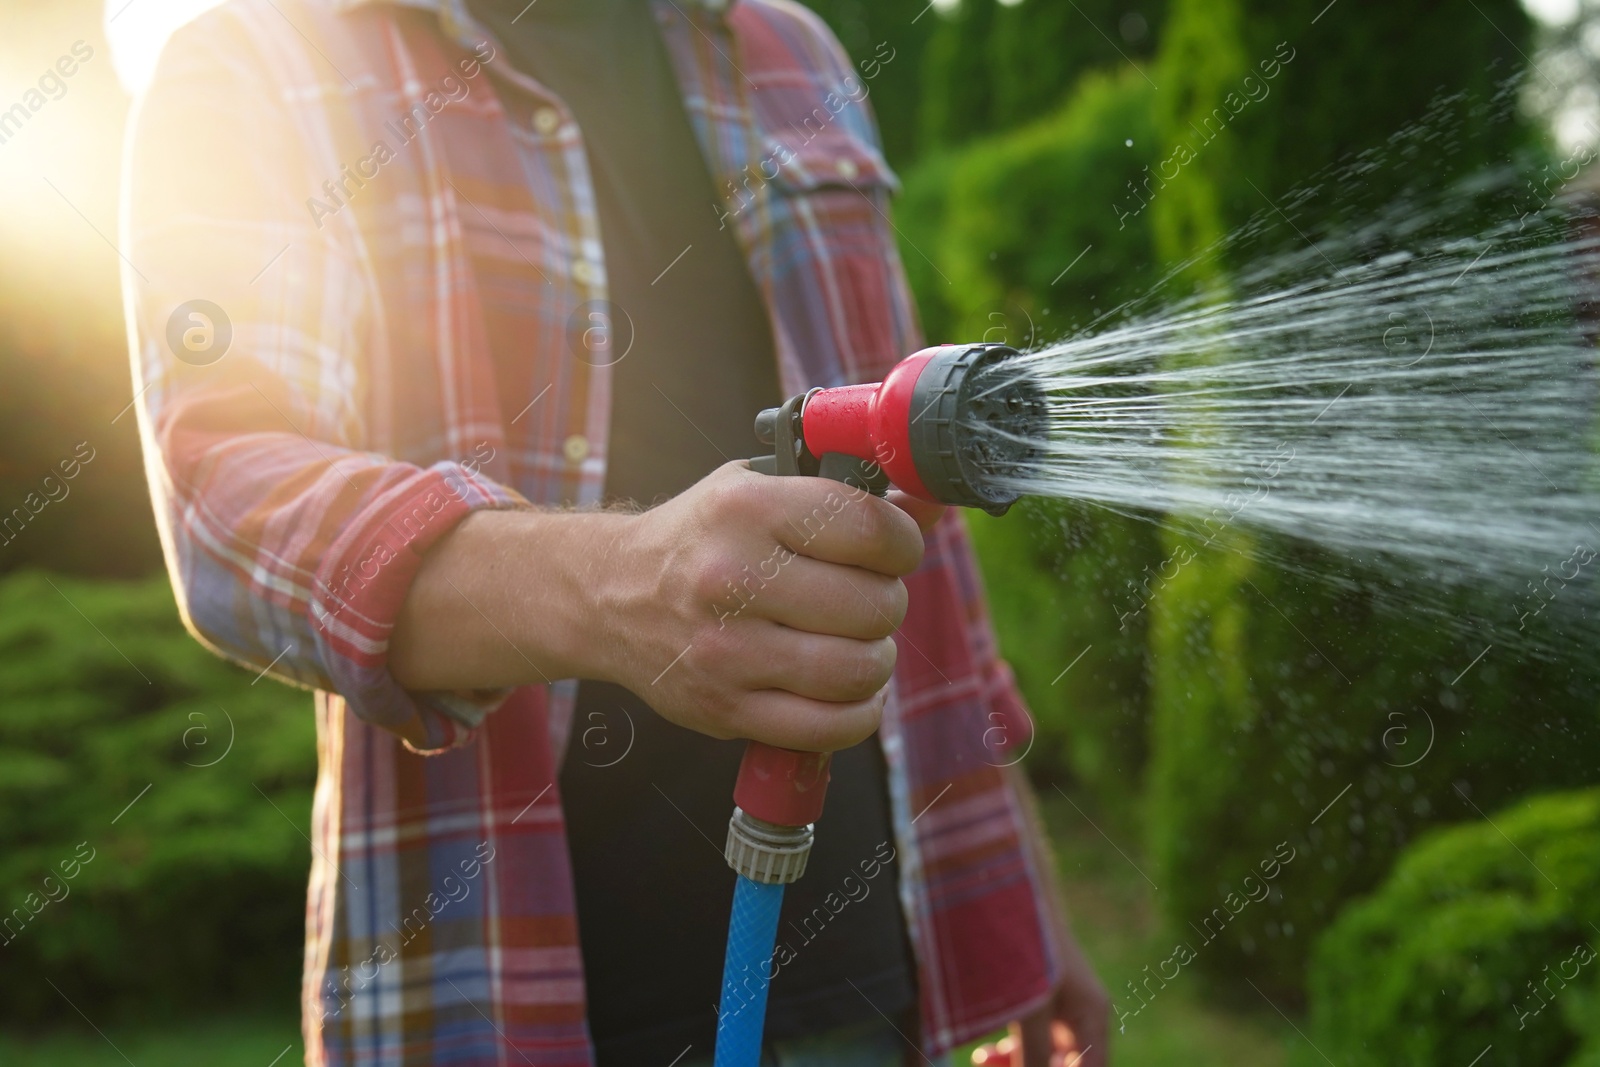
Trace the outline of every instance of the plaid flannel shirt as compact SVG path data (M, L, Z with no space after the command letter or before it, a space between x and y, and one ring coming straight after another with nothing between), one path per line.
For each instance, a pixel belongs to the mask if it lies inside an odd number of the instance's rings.
M474 509L595 503L604 483L610 379L568 336L580 306L607 294L595 202L579 131L565 104L513 68L459 1L234 0L177 32L137 105L129 140L123 225L125 293L148 474L169 569L189 629L223 656L315 690L319 757L302 1002L308 1065L590 1063L574 902L557 780L577 683L478 693L407 692L385 669L388 635L425 550ZM921 343L887 212L895 180L882 157L862 78L817 17L789 0L653 0L686 105L723 202L769 312L785 391L873 380ZM1008 668L998 659L963 527L953 514L936 526L916 575L882 732L908 923L918 963L924 1048L937 1053L1040 1004L1061 975L1064 935L1029 791L1006 748L1029 729ZM390 728L422 717L428 751L410 749Z

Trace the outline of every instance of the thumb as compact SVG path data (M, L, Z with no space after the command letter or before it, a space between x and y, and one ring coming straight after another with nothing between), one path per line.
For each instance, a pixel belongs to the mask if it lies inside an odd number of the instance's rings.
M917 522L920 529L926 534L940 520L948 509L946 505L921 499L899 490L891 490L887 497L888 501L898 507L909 515Z

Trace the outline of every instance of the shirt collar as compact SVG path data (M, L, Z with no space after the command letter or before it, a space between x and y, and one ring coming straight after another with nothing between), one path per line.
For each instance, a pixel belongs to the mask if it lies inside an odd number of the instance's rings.
M376 4L385 3L410 7L432 12L438 16L442 26L450 37L470 50L486 42L493 46L498 45L493 36L472 17L465 0L331 0L334 9L341 13ZM672 5L699 8L717 16L724 16L738 0L664 0Z
M433 11L444 18L466 17L466 5L464 0L331 0L336 11L345 11L378 3L387 3ZM669 0L675 4L700 8L717 13L726 12L738 0Z

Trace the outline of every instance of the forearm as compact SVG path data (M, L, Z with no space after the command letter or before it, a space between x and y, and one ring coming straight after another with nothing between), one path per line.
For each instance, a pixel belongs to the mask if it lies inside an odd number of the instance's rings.
M409 590L391 636L388 665L393 678L411 690L435 690L494 688L580 677L605 677L603 654L607 643L605 578L616 570L620 543L636 517L621 512L482 511L469 516L429 551Z
M433 544L410 579L389 643L385 675L409 691L488 689L573 678L609 681L628 687L665 719L718 738L745 737L794 748L829 752L854 745L876 729L897 652L891 634L905 616L906 590L899 577L917 568L924 544L915 522L893 505L819 478L769 478L731 462L672 499L642 513L504 510L473 513Z

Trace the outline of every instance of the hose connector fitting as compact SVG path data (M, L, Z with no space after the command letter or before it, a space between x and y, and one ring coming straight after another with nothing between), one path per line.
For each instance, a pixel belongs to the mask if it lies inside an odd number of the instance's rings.
M795 827L778 825L756 818L737 806L730 820L725 852L726 863L738 874L755 882L770 885L786 885L797 880L804 874L813 842L813 823Z

